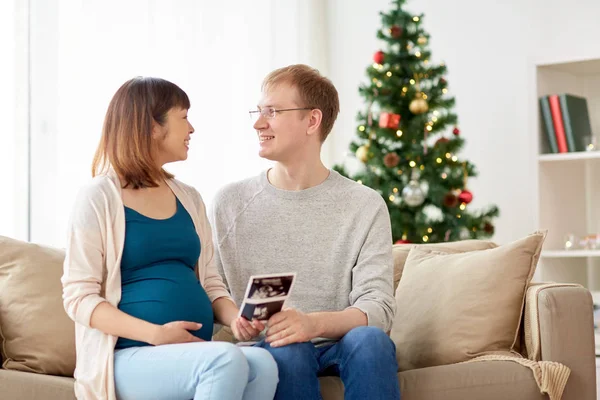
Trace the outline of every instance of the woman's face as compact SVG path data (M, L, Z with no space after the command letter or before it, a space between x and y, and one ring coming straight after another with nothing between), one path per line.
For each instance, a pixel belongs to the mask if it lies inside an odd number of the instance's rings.
M153 135L157 143L157 160L161 166L167 163L186 160L188 155L190 136L195 130L187 118L188 110L182 108L176 107L168 110L166 121L163 126L158 125Z

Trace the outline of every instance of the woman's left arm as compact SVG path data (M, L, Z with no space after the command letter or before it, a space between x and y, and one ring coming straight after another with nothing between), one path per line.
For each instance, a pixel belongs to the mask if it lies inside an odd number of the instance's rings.
M239 309L238 308L229 297L220 297L213 302L212 306L216 321L223 325L230 326L232 323L238 316Z
M215 266L215 250L210 223L208 219L205 206L201 196L194 188L193 199L197 213L197 219L200 226L198 232L201 240L202 252L200 259L204 261L198 265L198 269L204 269L203 274L199 274L199 276L203 275L202 284L209 298L213 303L218 299L223 297L227 298L235 305L228 290Z

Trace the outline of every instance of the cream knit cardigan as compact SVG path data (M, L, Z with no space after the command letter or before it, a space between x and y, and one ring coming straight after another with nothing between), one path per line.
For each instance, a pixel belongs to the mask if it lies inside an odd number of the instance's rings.
M64 270L62 278L64 307L67 313L75 322L76 345L75 394L79 400L116 400L114 381L114 348L117 338L90 327L90 317L97 304L106 301L117 307L121 296L121 281L120 266L125 234L125 219L119 179L114 171L110 170L107 174L93 178L90 184L81 189L76 199L69 223ZM213 247L211 231L202 197L194 188L173 179L166 182L191 216L201 243L201 252L196 268L198 278L212 302L221 297L231 298L213 264Z

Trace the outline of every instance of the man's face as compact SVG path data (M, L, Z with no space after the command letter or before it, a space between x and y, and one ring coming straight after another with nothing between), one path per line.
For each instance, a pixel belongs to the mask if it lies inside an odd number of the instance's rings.
M253 126L257 132L260 145L259 156L273 161L284 162L293 159L296 154L301 154L309 139L307 134L310 118L310 110L295 110L278 112L278 110L302 108L305 106L299 102L296 88L284 83L281 83L270 88L263 93L258 105L258 109L271 116L266 116L261 113L255 113L258 117ZM268 108L274 110L274 114L267 112Z

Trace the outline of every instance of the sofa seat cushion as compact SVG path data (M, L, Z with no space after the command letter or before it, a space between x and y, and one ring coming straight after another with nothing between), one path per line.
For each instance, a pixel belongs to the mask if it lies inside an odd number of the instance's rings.
M35 400L39 399L58 400L75 400L74 387L74 379L72 378L31 373L25 372L0 369L0 397L4 399Z
M547 400L547 396L541 394L530 369L514 362L508 361L482 361L480 362L448 365L405 371L398 374L400 381L402 400L455 400L472 399L503 400L510 399Z
M0 236L0 350L3 354L3 367L7 369L65 376L73 376L75 365L75 323L67 316L62 303L62 288L61 279L65 254L63 250L24 242Z
M449 365L425 368L402 372L398 374L401 390L402 400L457 400L472 399L503 400L510 399L547 400L547 396L541 394L530 369L519 364L509 361L480 361L482 362ZM342 400L344 396L344 387L340 379L336 377L320 377L321 391L324 400Z
M537 232L524 238L495 248L466 252L442 252L416 247L411 249L396 294L397 310L391 334L397 349L399 371L458 363L484 355L518 351L518 333L522 317L526 290L533 276L545 237L546 232Z

